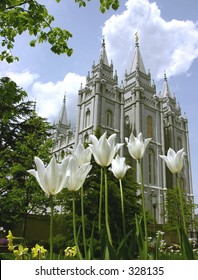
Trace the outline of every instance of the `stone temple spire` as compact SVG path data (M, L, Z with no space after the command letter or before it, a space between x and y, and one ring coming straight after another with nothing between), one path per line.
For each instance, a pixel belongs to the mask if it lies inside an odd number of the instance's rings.
M109 64L106 51L105 44L105 39L103 38L102 46L101 46L99 58L99 63L102 62L107 65L109 66Z
M61 108L57 122L57 123L62 125L69 126L68 118L67 117L66 102L66 93L65 93L62 106Z
M162 91L161 96L164 97L172 97L172 96L168 83L166 73L164 73L164 82Z
M131 73L137 71L137 69L141 72L145 73L146 74L145 68L144 65L140 51L139 46L139 41L138 34L136 31L135 36L135 48L132 62L131 71L130 71Z

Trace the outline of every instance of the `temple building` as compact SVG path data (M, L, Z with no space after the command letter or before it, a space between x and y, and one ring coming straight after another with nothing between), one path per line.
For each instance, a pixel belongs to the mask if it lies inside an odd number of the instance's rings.
M164 74L164 81L162 90L157 94L155 82L151 79L150 71L146 71L141 54L139 44L138 37L136 36L134 52L130 70L126 72L120 86L118 83L118 76L114 68L113 62L109 62L105 46L105 41L103 40L99 55L98 61L94 62L91 69L88 73L85 87L81 87L78 93L78 113L76 117L76 125L75 132L72 131L70 123L68 121L66 106L66 95L64 98L62 107L60 111L59 117L55 124L54 141L53 153L60 159L66 154L68 147L75 146L80 141L83 143L89 141L89 135L94 133L98 128L102 134L107 131L108 135L116 132L117 142L125 143L125 137L129 137L130 133L137 135L141 132L144 138L152 138L142 162L143 178L147 207L153 214L153 206L151 197L155 196L157 203L155 210L156 219L158 224L164 224L164 219L162 213L168 187L176 185L176 179L166 167L164 162L158 155L166 155L169 147L177 151L183 147L186 153L183 171L181 175L181 187L185 190L188 197L193 201L193 195L189 141L188 122L187 117L183 114L175 96L171 92L166 74ZM123 148L120 153L125 157L129 156L126 148ZM136 168L136 181L139 182L140 176L138 168ZM136 162L131 160L132 165L136 166Z

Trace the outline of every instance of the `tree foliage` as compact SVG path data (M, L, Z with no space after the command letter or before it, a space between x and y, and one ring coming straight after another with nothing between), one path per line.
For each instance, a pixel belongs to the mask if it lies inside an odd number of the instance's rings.
M103 14L104 13L111 8L114 10L117 10L119 6L119 0L100 0L100 10ZM82 0L75 0L75 2L79 3L79 7L83 6L84 7L86 6L86 2L90 2L91 0L84 1ZM56 1L59 2L60 2L60 0Z
M32 109L32 104L30 101L24 102L24 98L27 97L27 93L16 85L16 83L12 81L7 77L5 77L0 80L0 152L6 148L10 148L14 149L15 143L16 138L27 115L29 115Z
M27 95L25 91L24 91L16 85L17 84L6 77L0 80L0 164L0 199L1 225L6 229L13 229L22 218L25 224L27 214L30 212L34 213L46 211L46 205L48 205L48 201L35 180L28 175L27 170L33 168L33 160L35 155L39 156L48 162L49 160L49 150L51 146L51 140L47 140L50 134L51 126L42 118L37 116L34 112L32 102L24 100Z
M30 42L30 46L34 47L38 43L48 42L51 46L51 51L56 54L67 54L69 57L73 51L68 45L68 40L73 36L68 30L57 27L52 25L55 19L52 15L49 14L46 6L40 3L36 0L5 0L0 2L0 35L2 39L1 42L3 49L0 55L0 60L6 60L9 64L15 60L19 59L11 53L14 47L16 37L24 33L24 32L28 32L33 38ZM119 6L119 0L100 0L100 8L101 12L105 12L107 8L108 9L113 8L115 11ZM79 4L79 7L85 7L87 3L91 1L91 0L84 1L80 0L75 0L75 2ZM60 0L53 0L57 2L60 2Z
M165 212L165 217L167 218L167 222L165 226L166 228L171 229L176 229L176 226L182 224L182 218L181 213L182 213L180 200L179 197L179 193L177 188L170 188L167 190L167 194L165 206L166 211ZM195 206L189 198L183 193L183 202L185 217L187 227L190 231L192 228L194 223L193 218L193 214Z

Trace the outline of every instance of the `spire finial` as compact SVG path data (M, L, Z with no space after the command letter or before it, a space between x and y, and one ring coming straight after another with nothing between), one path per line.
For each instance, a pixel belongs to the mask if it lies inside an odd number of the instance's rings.
M138 31L136 31L135 36L135 42L137 46L139 42Z
M102 45L102 47L105 47L105 38L103 34Z
M63 102L66 103L66 92L65 90L64 99L63 97Z
M164 69L164 80L167 80L166 71Z

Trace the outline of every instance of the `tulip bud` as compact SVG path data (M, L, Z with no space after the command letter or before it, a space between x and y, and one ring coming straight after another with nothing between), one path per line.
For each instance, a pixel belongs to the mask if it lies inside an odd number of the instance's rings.
M128 165L126 165L125 160L125 158L124 157L120 157L118 154L115 159L112 160L112 163L110 168L108 169L112 171L114 175L117 179L121 179L125 176L126 172L129 168L132 168Z
M143 158L145 152L148 145L151 140L151 138L146 138L148 139L143 140L142 136L142 132L141 134L140 132L136 138L131 132L131 134L129 138L129 140L126 136L125 140L127 144L128 150L130 154L134 159L139 160Z
M184 161L185 151L184 153L184 148L180 149L177 153L171 148L170 147L167 153L167 156L163 155L160 155L160 156L165 162L170 171L174 174L179 173L182 171Z

